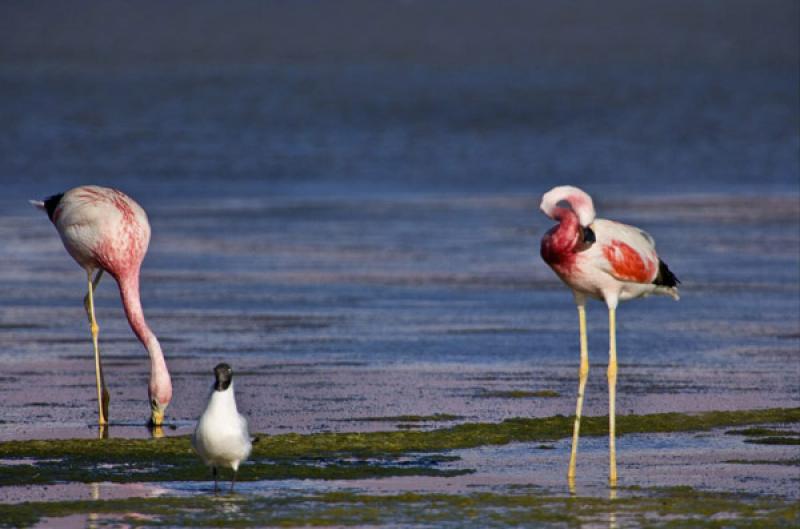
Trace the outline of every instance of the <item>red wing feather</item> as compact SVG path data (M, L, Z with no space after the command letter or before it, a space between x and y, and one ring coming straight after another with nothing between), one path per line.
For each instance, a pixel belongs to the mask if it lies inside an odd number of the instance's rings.
M658 263L642 256L633 248L624 242L616 240L612 240L610 244L603 246L603 253L610 264L612 268L614 276L621 280L643 283L650 283L656 275Z

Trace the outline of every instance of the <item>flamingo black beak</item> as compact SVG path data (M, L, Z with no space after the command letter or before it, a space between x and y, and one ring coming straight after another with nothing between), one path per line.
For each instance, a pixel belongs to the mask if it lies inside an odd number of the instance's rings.
M587 227L582 227L583 237L583 241L587 244L591 244L596 242L596 237L594 232L591 228Z

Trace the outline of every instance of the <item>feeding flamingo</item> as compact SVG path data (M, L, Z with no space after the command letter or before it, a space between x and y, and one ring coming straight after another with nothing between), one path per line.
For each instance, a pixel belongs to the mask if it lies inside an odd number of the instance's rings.
M57 230L67 251L86 272L88 279L88 292L83 302L89 319L95 357L96 381L100 425L108 424L109 393L104 380L98 342L99 328L95 317L94 292L105 270L117 281L126 316L133 331L150 355L150 375L148 389L151 413L151 424L158 427L162 424L165 411L172 397L172 384L161 347L157 338L146 323L140 302L139 283L140 266L147 250L150 238L150 227L146 213L134 200L118 190L96 186L80 186L61 194L54 195L42 201L30 201L34 206L45 211Z
M592 198L583 191L573 186L557 186L543 195L540 208L548 217L560 222L544 235L541 242L541 256L565 284L572 289L579 315L580 347L579 385L568 475L570 483L574 481L580 422L585 387L589 369L585 309L587 296L605 301L609 312L609 360L607 373L609 388L609 441L610 463L609 483L615 487L617 479L615 440L615 400L617 373L615 314L618 302L655 294L666 295L678 300L678 280L656 253L654 240L649 234L635 227L604 219L596 219Z

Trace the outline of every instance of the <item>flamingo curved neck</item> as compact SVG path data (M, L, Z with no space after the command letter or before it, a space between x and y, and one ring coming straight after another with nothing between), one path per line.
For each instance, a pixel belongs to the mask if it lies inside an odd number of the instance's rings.
M555 226L546 234L542 240L541 249L541 254L544 260L549 263L556 263L567 259L576 249L580 241L580 224L578 216L573 210L565 208L557 207L553 212L553 218L559 221L559 224Z
M595 220L595 212L593 202L590 196L580 189L573 186L557 186L543 195L540 209L548 216L556 220L560 220L557 216L560 210L565 209L559 206L563 202L568 203L570 208L577 216L582 226L587 227Z
M151 392L159 387L163 394L150 396L158 398L161 402L169 402L171 395L171 382L166 363L159 341L147 324L142 310L139 292L139 277L138 272L117 278L123 305L127 319L133 331L148 352L151 362L150 385Z

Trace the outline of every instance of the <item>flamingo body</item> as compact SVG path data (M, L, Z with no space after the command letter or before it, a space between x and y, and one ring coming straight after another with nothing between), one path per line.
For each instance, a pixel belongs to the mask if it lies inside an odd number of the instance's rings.
M546 234L542 241L541 252L543 258L559 277L572 289L590 297L601 300L614 299L624 301L653 294L669 295L677 299L678 293L673 277L656 253L654 240L645 232L635 227L604 219L596 219L587 227L594 235L594 242L586 242L575 214L567 210L561 217L575 217L574 224L564 220Z
M95 349L101 424L107 423L108 393L103 379L97 342L98 327L94 315L93 291L104 271L112 276L118 284L126 316L132 329L149 353L151 362L148 389L151 411L151 423L159 426L172 395L171 379L158 340L145 321L139 294L139 276L141 264L147 252L151 233L146 211L132 199L120 191L110 188L88 185L74 188L62 194L55 195L43 201L32 201L33 205L46 211L57 230L66 250L86 272L89 279L89 291L85 303L90 322ZM97 272L93 282L91 275Z
M541 242L541 256L564 283L572 289L579 314L580 338L580 363L578 396L568 477L573 488L583 398L589 370L585 307L587 297L603 300L609 309L609 363L608 367L609 405L610 484L615 487L617 477L615 443L615 402L617 373L616 346L616 310L618 302L656 294L671 296L675 300L679 299L678 280L656 253L654 239L647 233L635 227L613 221L595 218L593 201L589 195L574 186L558 186L543 195L540 210L559 223L545 234Z
M560 186L545 194L541 207L544 213L560 223L547 232L541 241L541 257L564 282L578 294L609 302L624 301L653 294L668 295L678 300L677 279L659 258L656 252L654 239L644 231L636 227L609 220L595 218L592 199L582 191L571 186Z
M53 211L51 218L68 253L89 273L101 268L117 279L137 274L148 248L150 237L150 225L145 211L132 199L118 190L93 186L81 186L64 193Z

